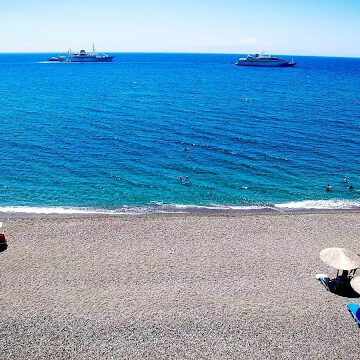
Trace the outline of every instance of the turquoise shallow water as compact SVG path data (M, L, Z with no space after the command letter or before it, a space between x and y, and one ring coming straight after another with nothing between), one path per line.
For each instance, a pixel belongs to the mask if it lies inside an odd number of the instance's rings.
M360 137L360 59L305 57L294 57L298 64L295 68L255 68L233 66L239 55L161 54L115 54L115 62L111 64L59 64L43 63L51 54L1 54L0 59L0 142L1 146L0 209L7 211L20 206L22 210L35 211L39 208L76 208L94 210L135 212L183 210L194 205L199 209L211 207L329 208L352 208L360 205ZM345 176L354 187L352 192L342 183ZM325 185L332 184L333 192L325 192Z

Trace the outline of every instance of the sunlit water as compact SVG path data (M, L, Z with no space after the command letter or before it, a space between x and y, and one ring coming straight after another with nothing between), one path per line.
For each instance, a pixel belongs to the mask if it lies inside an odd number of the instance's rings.
M296 57L297 66L293 68L258 68L233 66L239 55L151 54L117 54L112 64L65 64L43 63L51 54L1 54L0 59L0 144L1 150L0 211L58 212L79 211L125 212L129 213L216 208L272 208L276 209L327 208L352 208L360 206L360 59L305 57ZM345 175L354 188L351 192L343 182ZM326 192L325 188L328 183L332 185L332 192Z

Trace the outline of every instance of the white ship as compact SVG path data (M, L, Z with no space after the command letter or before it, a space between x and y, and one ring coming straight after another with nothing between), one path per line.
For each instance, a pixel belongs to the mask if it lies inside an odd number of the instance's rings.
M93 45L93 51L88 53L84 50L80 50L79 52L73 52L69 49L68 56L69 57L63 56L53 57L49 59L49 61L54 62L112 62L114 56L109 56L106 54L100 54L95 51L94 44Z
M273 67L292 67L296 65L296 64L293 60L289 61L282 59L278 57L273 57L269 55L257 54L253 56L249 55L245 58L241 58L237 61L235 65L248 66L252 66Z

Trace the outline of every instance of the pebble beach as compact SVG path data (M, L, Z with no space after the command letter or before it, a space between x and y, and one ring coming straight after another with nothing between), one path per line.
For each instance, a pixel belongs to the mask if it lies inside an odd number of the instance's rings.
M3 216L9 248L0 254L1 270L0 287L0 359L271 359L360 359L359 329L345 307L349 301L360 303L359 298L351 299L328 293L315 278L315 273L337 273L319 260L319 251L327 247L344 247L360 253L360 212L337 212L333 213L262 214L206 214L131 216Z

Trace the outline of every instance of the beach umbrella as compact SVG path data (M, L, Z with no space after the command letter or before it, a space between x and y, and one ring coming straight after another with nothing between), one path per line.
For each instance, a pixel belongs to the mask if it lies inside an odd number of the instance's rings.
M347 271L359 268L360 266L360 256L350 250L343 248L328 248L320 251L320 259L325 263L330 266L339 270L347 270Z
M360 294L360 276L358 276L351 279L350 284L353 290L359 294Z

